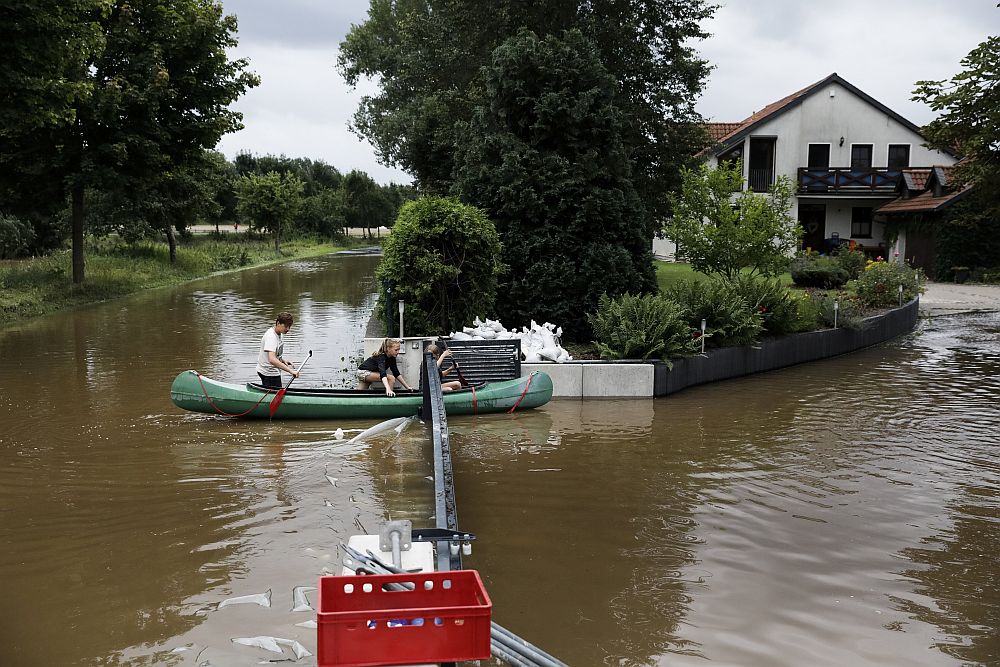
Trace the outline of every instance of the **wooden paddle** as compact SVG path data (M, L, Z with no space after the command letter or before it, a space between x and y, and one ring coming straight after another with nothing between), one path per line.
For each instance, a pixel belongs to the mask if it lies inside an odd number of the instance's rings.
M293 375L285 386L279 390L270 403L269 410L269 416L272 418L280 405L288 388L296 376ZM312 355L312 350L309 350L308 354L305 360L303 360L296 371L296 372L300 372L302 368Z

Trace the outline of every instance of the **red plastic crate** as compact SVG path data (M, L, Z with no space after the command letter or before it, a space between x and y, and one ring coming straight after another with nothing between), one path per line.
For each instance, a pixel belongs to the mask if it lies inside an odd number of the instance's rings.
M491 601L476 570L458 570L447 572L427 572L395 575L325 576L320 578L317 618L318 667L367 666L449 662L490 658ZM386 584L413 583L413 590L385 590Z

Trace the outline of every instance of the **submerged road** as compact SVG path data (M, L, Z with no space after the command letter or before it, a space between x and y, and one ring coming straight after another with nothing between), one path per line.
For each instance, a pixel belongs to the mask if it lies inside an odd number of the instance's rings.
M920 315L931 317L979 312L1000 312L1000 285L964 284L929 282L926 286L926 291L920 298Z

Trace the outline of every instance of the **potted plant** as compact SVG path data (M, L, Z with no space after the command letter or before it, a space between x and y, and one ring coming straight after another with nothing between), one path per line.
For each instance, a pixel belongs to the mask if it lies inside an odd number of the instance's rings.
M966 266L954 266L950 268L952 269L954 282L960 284L964 283L968 280L970 269Z

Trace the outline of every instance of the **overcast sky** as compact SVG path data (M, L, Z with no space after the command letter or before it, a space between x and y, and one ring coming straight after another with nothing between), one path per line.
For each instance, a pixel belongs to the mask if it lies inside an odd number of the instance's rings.
M916 80L946 79L960 71L960 60L988 36L1000 34L1000 11L995 0L840 0L835 4L803 0L726 0L705 27L713 36L693 45L714 67L697 109L710 121L739 121L761 108L834 72L919 126L934 117L927 107L910 99ZM239 45L233 56L247 58L263 82L235 104L244 115L245 130L225 137L218 148L230 158L241 152L305 157L324 161L344 172L360 168L381 183L411 181L405 172L378 164L372 147L349 131L348 124L361 96L374 90L369 84L352 91L334 69L338 47L351 25L365 21L368 3L364 0L223 0L225 12L239 16Z

